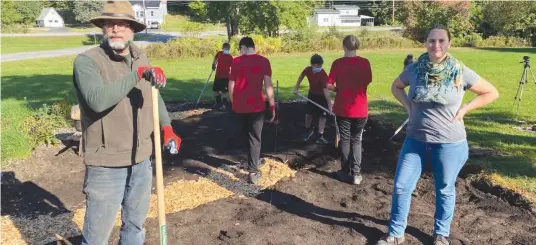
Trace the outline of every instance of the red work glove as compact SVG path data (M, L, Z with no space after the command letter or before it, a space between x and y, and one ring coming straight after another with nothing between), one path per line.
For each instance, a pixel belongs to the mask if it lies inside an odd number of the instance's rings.
M144 67L139 67L137 70L138 76L140 79L144 79L150 82L151 82L151 84L157 88L160 88L165 87L167 79L163 72L163 71L160 67L142 66Z
M181 138L177 136L174 132L172 127L169 125L162 127L164 143L165 148L166 147L169 149L171 154L177 154L180 148L182 142ZM170 149L170 144L173 140L174 141L175 149Z

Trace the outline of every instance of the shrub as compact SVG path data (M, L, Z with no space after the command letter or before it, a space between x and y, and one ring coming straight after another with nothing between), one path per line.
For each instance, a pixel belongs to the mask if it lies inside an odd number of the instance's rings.
M491 36L486 39L484 39L481 43L481 47L526 47L530 46L530 42L518 37L498 36Z
M150 58L157 59L189 58L202 57L213 56L221 47L224 41L216 39L211 39L193 38L183 38L172 41L165 43L157 43L149 45L145 49L147 54Z
M338 32L336 28L330 27L330 31L323 33L317 33L314 28L306 28L281 35L281 37L266 37L256 34L248 35L254 40L258 54L271 55L281 52L289 53L296 52L324 51L333 50L342 50L342 41L344 37L344 33ZM187 58L194 57L208 57L212 56L221 49L221 44L227 40L215 38L197 38L187 37L164 43L158 43L152 44L146 47L146 52L150 58L161 59ZM421 47L422 45L396 34L372 34L365 29L356 35L361 39L361 49L392 48L404 48ZM234 57L240 55L238 45L239 41L242 37L236 36L231 37L231 53Z
M294 52L305 52L310 51L311 47L312 47L315 40L316 35L312 35L313 31L312 33L310 29L304 29L289 33L283 35L281 39L282 43L283 43L282 47L282 51L287 53Z
M34 113L28 106L27 102L13 99L3 99L1 103L2 110L1 113L1 148L2 164L11 159L21 159L30 156L33 147L30 143L29 137L24 128L23 121Z
M451 45L454 47L479 47L482 43L483 40L481 34L475 33L471 33L471 34L460 37L453 37L451 41Z
M51 106L44 104L39 108L35 114L26 118L23 122L24 127L29 137L30 145L35 146L43 145L44 144L48 145L57 143L54 132L55 128L65 127L66 125L65 106L60 104L55 104Z

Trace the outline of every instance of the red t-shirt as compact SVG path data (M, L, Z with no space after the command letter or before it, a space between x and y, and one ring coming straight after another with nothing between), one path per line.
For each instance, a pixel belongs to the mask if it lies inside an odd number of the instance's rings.
M323 91L328 81L328 76L324 69L323 68L320 72L314 73L313 71L311 66L307 67L302 71L301 75L306 76L309 82L309 91L313 94L323 95Z
M372 75L370 63L367 59L357 56L355 57L346 57L340 58L334 61L330 70L328 84L336 84L336 95L333 107L333 112L339 116L353 118L360 118L368 116L367 86L372 82Z
M233 110L237 113L247 113L260 112L266 110L265 99L263 93L263 84L264 76L271 76L272 72L270 63L268 59L260 55L255 54L253 55L241 55L233 60L229 77L229 80L235 81L233 92L232 102Z
M224 54L221 50L216 55L217 62L216 73L215 77L220 78L228 78L229 76L230 68L233 60L233 56L229 54L229 55Z

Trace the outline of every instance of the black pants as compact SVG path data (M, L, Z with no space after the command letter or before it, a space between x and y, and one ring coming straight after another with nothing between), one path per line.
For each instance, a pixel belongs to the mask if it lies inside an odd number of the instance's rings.
M363 130L367 120L367 118L348 118L337 116L337 121L339 129L340 138L341 162L341 167L344 172L351 175L355 175L361 173L361 168L362 146L361 146Z
M258 166L259 166L261 146L261 136L264 120L264 110L263 112L251 113L236 113L237 118L240 126L242 130L244 142L245 143L248 159L248 171L256 173L259 172Z

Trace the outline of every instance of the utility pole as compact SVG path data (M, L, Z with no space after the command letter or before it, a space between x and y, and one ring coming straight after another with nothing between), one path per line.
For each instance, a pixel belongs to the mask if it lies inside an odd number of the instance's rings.
M394 23L394 19L395 5L395 1L393 0L392 3L392 24L391 24L393 27Z
M146 18L146 11L145 0L141 1L143 2L143 10L144 24L146 25L148 24ZM145 32L147 35L148 30L147 32L147 28L145 28Z

